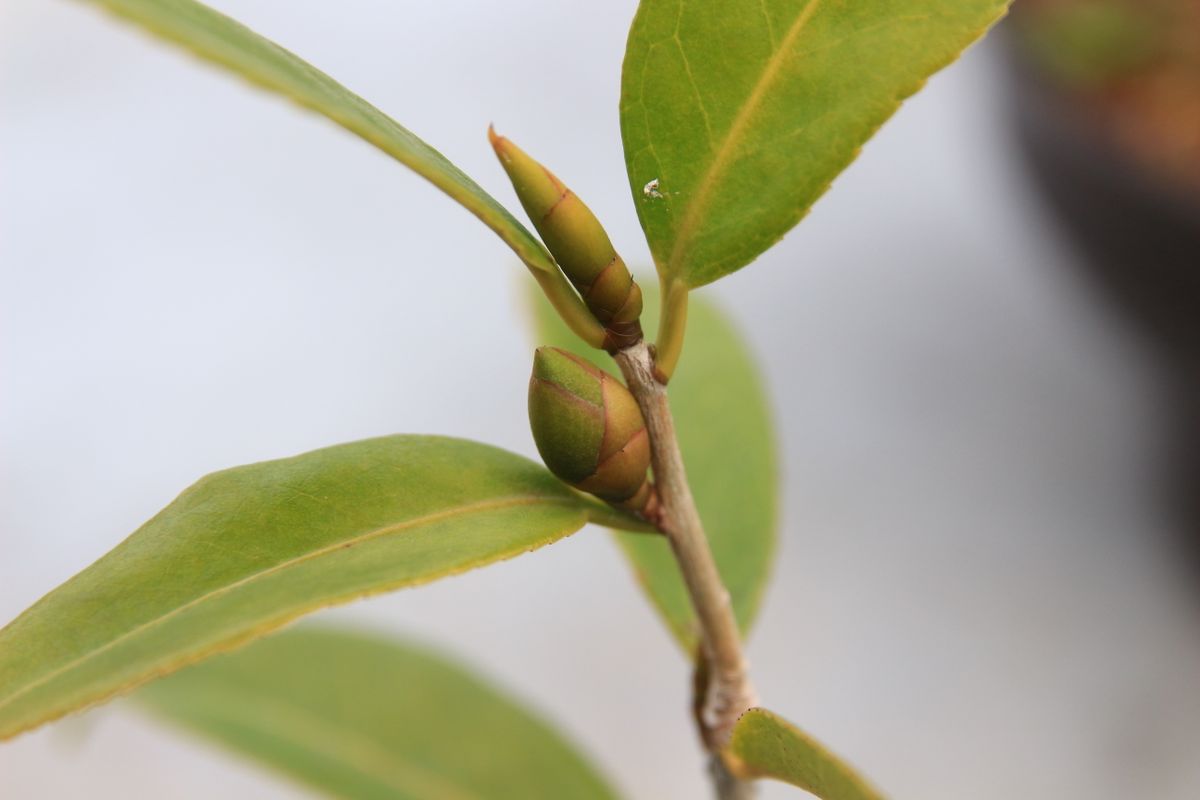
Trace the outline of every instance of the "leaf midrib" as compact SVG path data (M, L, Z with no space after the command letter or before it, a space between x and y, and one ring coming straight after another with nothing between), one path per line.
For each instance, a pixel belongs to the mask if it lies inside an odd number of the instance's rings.
M248 585L257 580L277 573L348 546L400 532L418 525L440 521L459 515L467 515L523 505L545 504L571 507L576 504L567 499L550 499L540 496L521 495L476 503L432 513L391 525L378 528L297 556L248 575L232 583L215 588L169 611L134 628L27 684L0 702L0 711L10 706L22 697L128 640L212 599Z
M718 178L728 169L737 143L782 67L791 48L818 8L821 0L809 0L792 23L779 46L775 49L759 79L735 116L713 160L697 185L693 198L676 232L675 243L666 265L666 275L678 276L680 267L692 244L692 234L700 224L702 215L707 209Z

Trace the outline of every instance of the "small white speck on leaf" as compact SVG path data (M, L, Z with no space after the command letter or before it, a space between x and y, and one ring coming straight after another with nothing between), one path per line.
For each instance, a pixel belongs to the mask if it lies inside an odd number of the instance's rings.
M654 199L658 199L664 196L659 189L659 179L656 178L646 183L643 189L643 195L648 198Z

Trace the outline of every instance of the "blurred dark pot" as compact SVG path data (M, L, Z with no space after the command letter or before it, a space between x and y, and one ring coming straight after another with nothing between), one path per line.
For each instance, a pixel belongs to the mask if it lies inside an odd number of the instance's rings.
M1112 302L1179 366L1187 380L1196 380L1200 359L1200 188L1174 183L1143 168L1113 140L1104 127L1096 124L1070 95L1048 82L1026 58L1013 30L1004 30L1012 76L1010 96L1015 116L1017 134L1030 166L1033 178L1085 257L1087 269Z
M1010 99L1017 135L1033 179L1083 257L1077 260L1087 279L1161 353L1172 429L1168 432L1163 481L1167 502L1176 512L1183 544L1191 551L1193 563L1200 566L1200 412L1200 188L1178 182L1143 167L1113 139L1105 126L1097 124L1081 103L1045 78L1025 56L1014 29L1002 31L1010 67Z

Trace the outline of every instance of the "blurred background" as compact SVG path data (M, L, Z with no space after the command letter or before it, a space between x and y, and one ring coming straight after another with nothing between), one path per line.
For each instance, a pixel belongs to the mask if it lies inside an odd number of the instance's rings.
M780 431L784 499L779 561L749 648L757 682L770 704L856 763L895 799L1195 798L1200 795L1200 607L1191 486L1200 292L1198 16L1169 16L1190 6L1028 0L1020 14L907 103L792 235L752 266L704 291L738 322L764 367ZM524 272L489 231L421 180L340 130L75 3L8 0L0 7L0 625L99 556L205 472L388 432L438 432L476 438L534 456L523 407L532 346L520 302ZM620 58L635 3L216 0L213 4L306 58L414 129L514 209L517 204L484 138L489 121L548 163L598 212L628 263L650 264L626 184L617 118ZM536 705L595 757L631 798L696 798L708 793L687 711L688 670L604 532L592 528L532 556L320 615L437 644ZM306 791L153 724L119 703L0 746L0 798L295 798ZM796 796L776 785L764 797Z

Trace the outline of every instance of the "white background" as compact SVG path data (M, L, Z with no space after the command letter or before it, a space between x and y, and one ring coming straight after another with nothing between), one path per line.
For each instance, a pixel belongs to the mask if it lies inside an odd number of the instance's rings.
M750 650L765 701L848 755L894 797L924 800L1194 798L1200 794L1200 635L1188 573L1174 563L1152 492L1163 421L1145 355L1098 309L1016 159L1003 102L999 50L978 47L905 106L795 232L751 267L706 292L737 319L765 368L782 441L784 513L780 558ZM532 455L523 400L531 349L518 301L522 271L491 233L424 182L340 130L75 3L8 0L0 8L0 624L103 553L197 477L215 469L387 432L441 432L477 438ZM649 263L625 181L616 111L623 44L634 2L226 0L215 4L319 66L425 137L505 202L517 207L484 137L490 120L550 165L600 214L629 263ZM687 669L603 532L592 530L501 566L325 614L416 636L456 653L553 717L635 798L697 798L706 792L686 711ZM0 745L0 798L276 798L305 796L303 790L168 733L119 705Z

